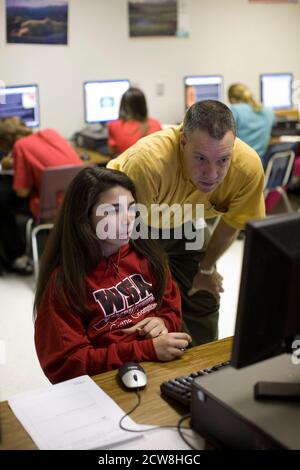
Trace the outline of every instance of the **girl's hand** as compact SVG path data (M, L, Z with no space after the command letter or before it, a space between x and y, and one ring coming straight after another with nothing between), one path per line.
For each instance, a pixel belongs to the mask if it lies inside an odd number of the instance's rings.
M169 361L182 356L185 352L185 350L188 346L192 339L187 333L174 332L161 335L153 339L154 348L157 356L160 361Z
M158 317L147 317L142 320L133 326L122 331L129 334L132 333L137 333L141 337L148 339L151 338L155 338L159 336L159 335L163 335L169 333L162 319Z

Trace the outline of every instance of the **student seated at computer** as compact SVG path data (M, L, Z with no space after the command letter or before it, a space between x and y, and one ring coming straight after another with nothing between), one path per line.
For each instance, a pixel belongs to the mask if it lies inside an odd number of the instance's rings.
M183 355L191 339L189 335L181 332L181 305L179 291L170 274L165 258L154 240L131 239L135 215L136 189L128 176L119 171L96 167L83 169L70 184L57 220L48 240L41 263L34 306L35 322L35 342L37 354L42 368L51 382L55 383L85 374L92 375L116 368L129 361L169 361Z
M2 158L2 169L13 168L14 172L13 181L0 186L0 214L7 223L1 224L0 235L0 242L4 256L4 265L21 274L29 274L32 270L31 263L24 254L24 242L22 242L16 222L16 214L19 213L22 205L22 212L31 212L34 217L37 215L39 206L39 194L43 170L48 167L68 165L82 165L81 160L68 142L53 129L46 129L34 133L17 117L0 119L0 141L9 153L7 157ZM21 197L24 201L20 202Z
M111 121L108 125L108 141L109 151L112 156L119 154L137 142L140 138L155 132L161 130L161 123L155 119L148 117L148 113L146 99L144 94L140 89L131 87L127 90L122 97L119 112L119 119L115 121Z
M237 136L242 140L255 149L258 154L262 158L266 151L270 139L272 127L275 123L275 116L273 110L262 105L255 100L250 90L244 85L240 83L237 83L230 86L228 90L228 95L231 106L231 110L234 116L236 122Z

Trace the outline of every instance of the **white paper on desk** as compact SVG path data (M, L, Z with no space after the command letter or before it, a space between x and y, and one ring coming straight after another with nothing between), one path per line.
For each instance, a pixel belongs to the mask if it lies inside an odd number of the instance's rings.
M161 427L136 425L133 429L141 429L152 428L152 431L144 432L142 435L142 439L126 443L121 443L108 447L108 449L115 450L189 450L190 446L185 442L183 440L179 434L177 428L169 429ZM191 444L194 449L200 450L204 450L205 440L200 435L191 429L182 429L182 432L187 441ZM129 428L131 428L127 422L123 424Z
M88 376L81 376L71 380L14 396L8 400L11 409L40 449L92 449L107 448L114 443L129 441L141 438L143 434L135 434L119 429L119 421L125 412ZM126 425L130 428L136 425L130 418L126 418Z
M279 138L280 143L281 142L285 142L289 143L300 142L300 135L293 135L291 136L285 135L281 136Z

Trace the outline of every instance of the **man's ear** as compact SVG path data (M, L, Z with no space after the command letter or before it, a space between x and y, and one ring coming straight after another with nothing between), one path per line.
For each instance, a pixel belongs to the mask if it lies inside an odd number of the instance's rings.
M182 148L184 148L187 142L187 140L186 135L182 132L184 131L181 131L180 136L180 143Z

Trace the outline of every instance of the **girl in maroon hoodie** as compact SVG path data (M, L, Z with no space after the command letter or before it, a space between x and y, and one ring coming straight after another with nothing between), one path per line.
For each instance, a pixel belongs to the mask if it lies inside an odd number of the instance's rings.
M46 247L41 264L34 306L35 320L35 344L40 364L49 380L54 383L86 374L93 375L119 367L127 361L168 361L181 356L191 339L186 333L181 333L181 311L179 291L171 277L166 260L159 247L153 240L130 240L135 218L135 188L131 180L122 172L100 168L85 168L75 178L67 191L63 205Z

